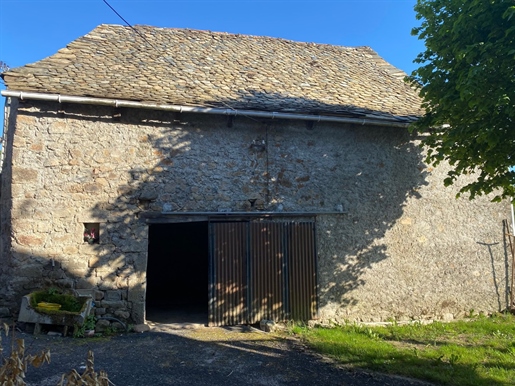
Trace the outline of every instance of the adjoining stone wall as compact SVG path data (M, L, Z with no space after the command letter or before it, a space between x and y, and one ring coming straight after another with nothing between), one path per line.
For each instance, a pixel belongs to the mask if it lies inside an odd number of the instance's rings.
M227 117L159 112L144 110L116 110L101 107L44 103L22 103L8 126L8 158L4 167L2 198L2 261L10 270L2 269L1 305L15 311L22 295L44 285L63 285L94 294L97 313L139 322L144 321L148 227L144 218L153 213L177 211L282 211L333 212L343 208L346 214L317 216L320 317L324 319L372 321L413 318L454 318L463 316L471 310L489 312L507 308L509 263L503 243L502 220L509 217L509 204L493 204L486 198L455 200L457 188L443 188L444 168L427 168L417 139L401 129L317 123L311 130L302 122L275 120L265 122L238 116L230 122ZM84 224L100 224L100 243L91 245L83 241Z
M5 147L5 143L12 143L14 130L6 130L10 127L15 127L16 123L16 112L18 105L18 99L7 99L4 121L4 128L2 156L6 161L2 163L2 171L0 185L0 284L0 318L9 316L11 313L12 298L16 295L12 290L12 284L16 279L12 273L10 256L11 246L11 225L8 220L11 209L11 203L10 184L5 182L11 175L11 169L12 147L9 146Z

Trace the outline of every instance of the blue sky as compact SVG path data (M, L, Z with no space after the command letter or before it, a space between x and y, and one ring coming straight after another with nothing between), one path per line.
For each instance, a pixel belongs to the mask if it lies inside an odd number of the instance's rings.
M254 1L250 0L224 1L206 0L202 1L150 0L107 0L130 24L143 24L164 27L190 28L226 32L277 37L300 41L349 46L369 46L389 62L409 73L417 67L411 62L423 48L423 43L410 35L411 28L418 25L413 8L417 0L378 0L374 1L360 0L307 1L297 0ZM37 61L51 55L71 41L87 33L100 24L125 24L102 0L0 0L0 60L14 67Z
M409 74L417 67L412 61L424 48L423 42L410 34L412 28L418 25L413 8L417 0L273 0L129 0L106 0L131 25L143 24L161 27L186 28L276 37L299 41L348 46L369 46L390 63ZM12 68L35 62L53 54L77 38L86 34L100 24L126 24L101 0L0 0L0 59ZM0 136L2 130L3 114L3 101L0 99ZM0 80L0 89L6 88Z

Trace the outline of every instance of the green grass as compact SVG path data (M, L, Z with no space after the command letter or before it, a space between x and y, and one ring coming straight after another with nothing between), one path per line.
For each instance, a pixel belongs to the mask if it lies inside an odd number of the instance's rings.
M351 324L331 328L294 326L291 331L299 336L318 352L331 356L343 364L391 374L401 375L444 385L465 385L476 386L515 385L515 316L501 314L489 317L482 316L468 320L449 323L436 322L426 325L417 322L401 325L394 323L388 326L374 327Z

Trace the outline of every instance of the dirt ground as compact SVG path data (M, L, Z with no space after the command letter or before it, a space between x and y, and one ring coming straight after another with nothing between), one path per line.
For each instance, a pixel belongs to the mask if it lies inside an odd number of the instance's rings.
M403 378L347 369L311 351L300 342L284 334L266 333L248 326L240 326L223 328L217 327L183 328L179 325L153 324L149 332L79 339L16 332L15 338L24 338L27 353L35 354L44 349L51 349L51 364L44 364L40 369L28 368L26 379L28 386L55 386L63 374L74 368L81 374L84 370L88 351L93 350L95 358L95 370L106 370L113 385L117 386L202 385L335 385L394 386L423 385L423 383ZM7 338L3 337L4 358L10 353L12 334Z

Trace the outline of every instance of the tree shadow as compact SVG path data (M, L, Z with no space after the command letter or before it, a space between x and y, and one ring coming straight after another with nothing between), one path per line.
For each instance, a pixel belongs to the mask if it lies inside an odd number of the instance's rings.
M406 200L418 197L417 190L426 183L421 151L413 142L415 138L404 129L324 123L309 125L289 120L218 116L40 102L21 102L16 124L12 120L8 134L2 196L3 253L3 280L8 288L4 300L13 306L29 291L51 283L91 292L102 312L140 322L144 321L149 218L165 219L168 212L217 212L228 209L235 212L281 211L285 212L339 212L343 214L317 215L317 226L319 307L337 301L342 307L358 303L350 293L364 284L363 273L388 257L386 245L380 241L402 215ZM268 95L271 106L288 106L295 103L313 113L331 108L309 99L297 98L292 102L280 94ZM264 96L251 91L237 100L222 101L224 106L253 108L252 100L261 100ZM83 241L84 224L100 224L100 243L91 245ZM334 105L335 113L362 117L382 114ZM12 164L17 168L11 184Z
M509 291L508 284L509 286L509 281L506 276L507 276L508 270L507 260L505 260L505 273L504 282L505 280L504 299L501 294L499 286L500 280L499 275L496 270L494 255L492 248L500 243L492 243L476 242L480 245L482 245L487 248L490 259L492 274L493 284L494 284L497 301L497 309L499 312L505 309L505 305L509 305L509 298L508 300Z

